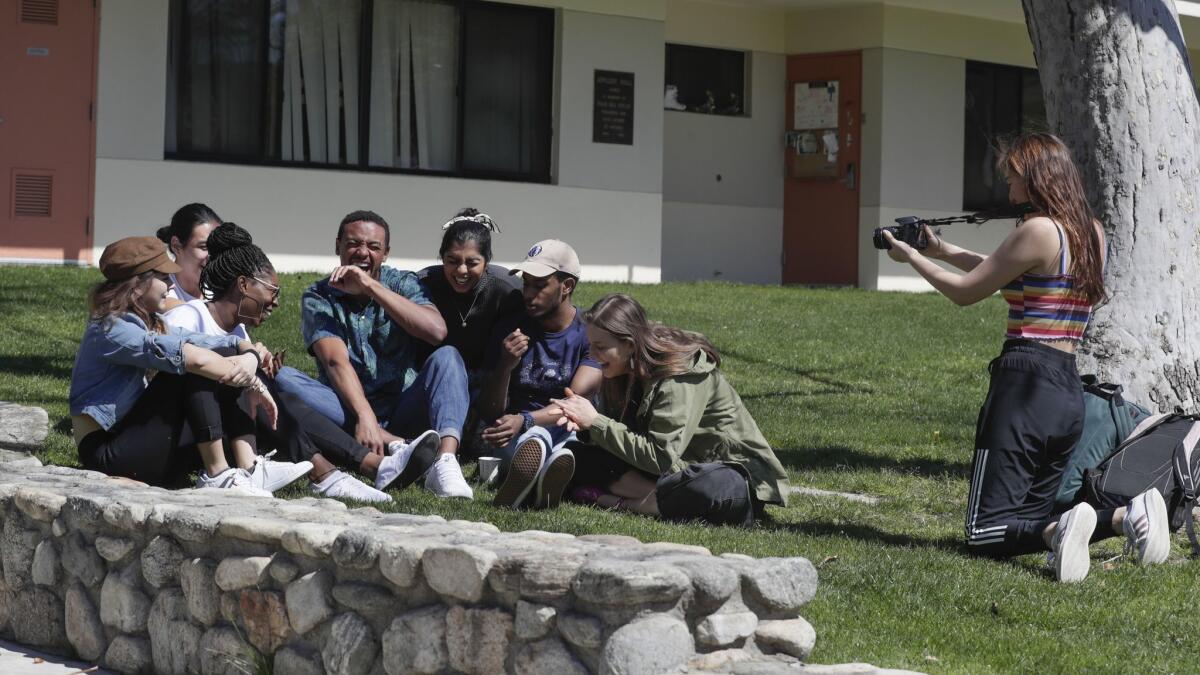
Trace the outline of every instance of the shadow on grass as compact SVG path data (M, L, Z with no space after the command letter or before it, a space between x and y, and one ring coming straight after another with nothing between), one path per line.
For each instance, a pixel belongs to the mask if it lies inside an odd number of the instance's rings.
M780 522L767 515L758 525L763 529L781 531L812 537L847 538L854 540L905 548L933 548L967 554L967 550L961 539L954 537L928 537L914 536L884 531L867 525L851 523L837 523L817 521L799 522Z
M739 350L721 346L717 346L718 353L724 358L728 358L758 365L766 366L790 373L824 386L825 390L813 392L802 392L809 395L820 394L828 395L833 394L869 394L874 393L873 389L849 383L824 375L819 371L800 368L795 366L776 362L747 354ZM751 398L749 395L742 398Z
M55 355L51 356L13 356L5 358L0 369L0 375L11 375L24 376L33 375L64 379L69 379L72 372L73 363L65 364L64 359L69 359L69 355Z
M896 458L872 454L842 446L833 446L820 448L776 448L775 453L784 467L796 471L827 469L845 469L888 470L929 477L941 477L946 476L964 478L968 476L971 468L969 463L929 457L914 457Z

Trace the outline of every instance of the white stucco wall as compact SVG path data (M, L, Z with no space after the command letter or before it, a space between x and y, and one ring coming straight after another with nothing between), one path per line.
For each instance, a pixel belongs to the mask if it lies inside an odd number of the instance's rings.
M333 266L332 242L339 219L352 209L371 208L387 218L393 227L392 263L404 267L428 264L435 258L442 223L459 208L470 204L495 216L503 228L494 245L497 263L520 261L531 242L553 236L565 239L579 251L586 279L657 282L661 274L663 21L593 12L588 2L566 2L584 10L560 10L556 121L558 186L349 171L244 166L163 160L166 101L168 3L157 0L106 0L101 11L95 215L95 256L109 242L125 236L153 233L180 205L193 201L207 202L225 218L248 227L280 270L320 270ZM592 69L635 71L634 146L599 145L591 143Z

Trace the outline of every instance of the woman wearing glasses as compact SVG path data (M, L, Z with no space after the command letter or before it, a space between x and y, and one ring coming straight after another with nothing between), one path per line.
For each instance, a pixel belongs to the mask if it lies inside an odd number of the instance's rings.
M302 372L282 366L282 352L273 354L259 342L255 347L263 356L260 375L278 400L279 418L275 431L259 427L266 440L285 450L294 463L273 461L263 457L257 458L250 474L258 482L270 484L290 477L289 482L308 473L314 490L318 495L370 501L391 501L383 490L400 473L390 469L398 460L374 455L322 415L314 413L298 396L279 392L273 380L285 370L288 377L307 378ZM208 300L194 299L168 312L163 318L169 326L215 336L234 335L250 341L248 329L260 326L278 306L280 290L274 267L246 230L233 223L225 223L213 230L208 238L209 257L200 277L201 288ZM336 469L326 455L338 463L352 466L376 477L375 489Z

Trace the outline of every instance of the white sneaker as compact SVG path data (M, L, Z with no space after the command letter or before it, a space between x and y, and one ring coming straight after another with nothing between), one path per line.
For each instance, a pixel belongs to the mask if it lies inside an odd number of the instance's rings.
M389 495L362 482L350 475L339 470L335 470L319 483L311 483L311 489L321 497L340 498L366 502L389 502L393 501Z
M508 465L504 480L497 492L493 504L498 507L519 508L534 488L545 461L547 450L547 443L537 434L530 434L526 440L520 443Z
M1163 497L1155 487L1150 489L1132 498L1123 521L1123 530L1127 540L1126 551L1136 551L1138 563L1143 565L1164 563L1167 559L1170 551L1170 540L1169 519Z
M400 488L406 487L414 482L428 471L436 456L440 438L436 431L430 430L423 433L406 445L397 441L389 444L388 455L381 461L376 473L375 489L382 491L395 484Z
M231 467L214 476L209 476L205 470L200 471L197 481L197 488L214 488L235 490L250 495L271 497L271 493L257 486L251 476L243 469Z
M439 455L426 476L425 487L439 497L453 497L467 499L473 499L473 491L467 483L464 477L456 455L444 453Z
M551 454L537 477L536 486L536 498L534 504L535 508L554 508L559 505L566 487L572 478L575 470L575 460L572 450L561 448Z
M275 461L270 459L277 451L273 450L265 455L256 456L254 465L248 472L257 487L272 493L308 474L312 471L313 465L309 460L296 463Z
M1080 503L1061 516L1051 543L1051 547L1054 554L1054 563L1056 578L1062 583L1072 583L1081 581L1086 578L1090 567L1090 558L1088 546L1096 525L1096 513L1093 507L1086 503Z

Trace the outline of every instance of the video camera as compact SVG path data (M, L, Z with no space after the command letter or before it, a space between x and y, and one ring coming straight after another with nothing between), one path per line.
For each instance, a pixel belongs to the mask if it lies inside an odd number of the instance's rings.
M994 212L982 212L960 216L931 219L924 219L913 216L907 216L895 219L896 225L877 228L873 231L873 244L876 249L887 250L891 248L884 236L884 232L890 232L896 240L901 241L918 250L924 250L929 244L925 231L925 225L932 227L956 223L982 224L992 219L1009 219L1016 218L1034 211L1034 207L1027 202Z

